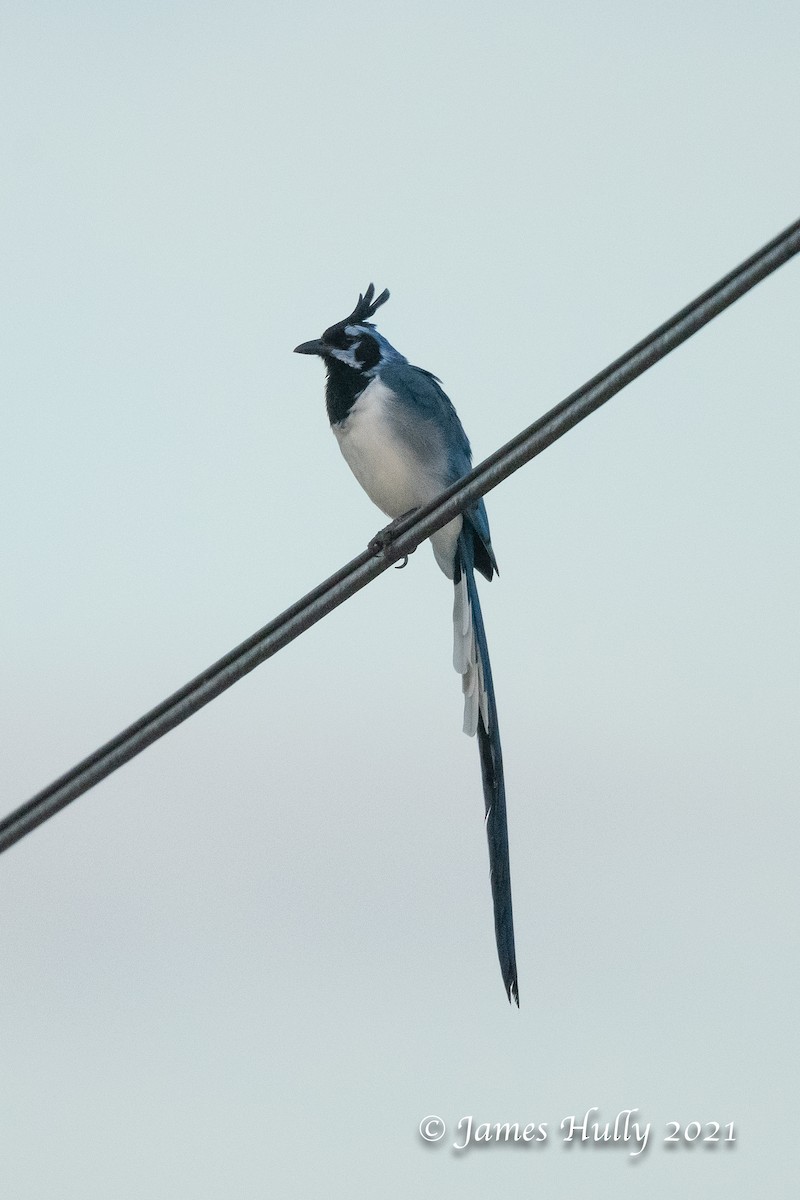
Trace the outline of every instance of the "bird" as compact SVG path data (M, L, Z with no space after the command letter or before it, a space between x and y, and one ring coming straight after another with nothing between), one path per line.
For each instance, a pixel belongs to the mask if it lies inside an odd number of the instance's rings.
M453 405L435 374L413 365L389 343L370 320L391 295L386 289L377 296L371 282L350 315L327 328L321 337L296 346L294 353L321 357L326 369L325 399L329 423L346 462L369 498L389 517L397 519L426 504L472 469L471 446ZM477 735L485 808L496 941L503 983L509 1002L519 1003L513 920L504 775L497 711L487 641L474 572L490 580L498 571L482 497L430 537L435 561L454 586L454 667L462 677L465 734Z

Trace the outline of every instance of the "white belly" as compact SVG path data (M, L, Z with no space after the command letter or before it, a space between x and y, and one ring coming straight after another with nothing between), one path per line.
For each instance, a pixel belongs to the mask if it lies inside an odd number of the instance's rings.
M393 403L391 391L378 380L373 380L358 398L345 419L332 427L343 455L356 478L372 501L389 517L396 518L430 501L444 489L445 482L402 436L389 414L389 406ZM442 570L452 579L455 544L462 525L459 517L431 537L434 553Z
M356 401L345 420L332 427L343 455L358 481L375 504L390 517L395 518L428 501L441 490L410 447L399 435L388 416L387 406L392 403L390 390L374 379Z

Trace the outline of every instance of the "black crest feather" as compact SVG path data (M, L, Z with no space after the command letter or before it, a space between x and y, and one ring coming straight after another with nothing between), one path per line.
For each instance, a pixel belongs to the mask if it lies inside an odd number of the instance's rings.
M342 324L361 324L368 320L390 297L389 289L385 289L377 298L373 299L375 292L374 284L370 283L364 294L360 295L352 314Z

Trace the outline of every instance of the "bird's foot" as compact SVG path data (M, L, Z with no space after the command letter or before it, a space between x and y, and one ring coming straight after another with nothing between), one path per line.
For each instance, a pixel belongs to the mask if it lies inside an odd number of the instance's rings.
M397 528L406 518L414 513L417 509L412 509L397 518L389 525L377 533L369 542L368 549L375 556L384 556L389 562L402 559L397 565L397 569L401 569L408 564L409 553L400 554L395 550L393 543Z

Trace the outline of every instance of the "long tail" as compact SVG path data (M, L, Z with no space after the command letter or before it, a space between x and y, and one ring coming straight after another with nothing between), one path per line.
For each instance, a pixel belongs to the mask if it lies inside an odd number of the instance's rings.
M465 699L464 730L469 736L477 733L484 794L496 941L502 976L509 1001L519 1002L513 923L506 805L502 756L495 698L487 643L474 573L474 548L472 531L466 522L459 537L456 558L454 616L454 666L462 676Z

